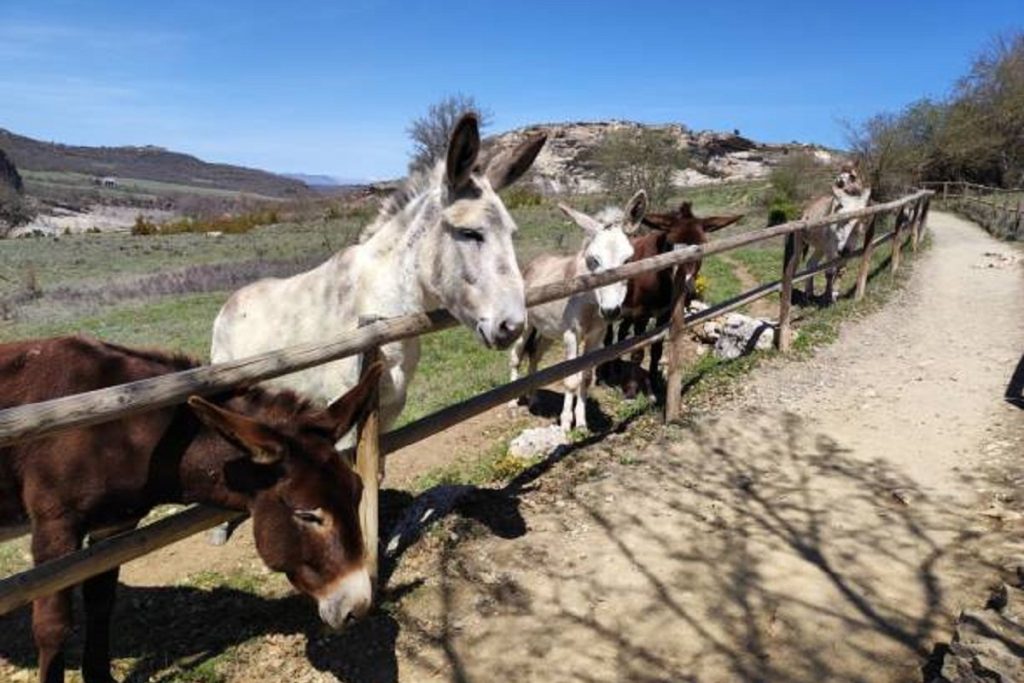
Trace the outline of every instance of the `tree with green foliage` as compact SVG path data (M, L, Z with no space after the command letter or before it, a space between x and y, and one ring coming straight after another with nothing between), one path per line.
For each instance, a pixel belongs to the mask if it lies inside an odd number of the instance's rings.
M675 172L684 169L689 161L689 153L678 145L676 137L668 130L642 127L638 129L623 128L609 132L599 144L593 147L585 160L596 172L606 191L617 199L623 202L639 189L645 189L653 205L664 205L673 193L672 179Z
M1016 187L1024 185L1024 30L996 40L976 57L968 73L958 81L950 95L944 101L920 100L895 113L881 113L850 129L848 138L870 182L886 197L922 180L965 180L997 186Z

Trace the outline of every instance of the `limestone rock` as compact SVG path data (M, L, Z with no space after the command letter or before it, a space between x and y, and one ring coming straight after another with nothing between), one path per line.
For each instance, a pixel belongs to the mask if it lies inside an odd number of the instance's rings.
M553 425L551 426L526 429L511 441L508 450L509 455L520 458L529 458L539 455L547 455L555 449L568 443L568 439L559 426Z
M774 336L774 326L769 322L736 313L730 313L725 319L718 330L718 336L714 346L714 352L716 357L727 360L737 358L756 350L766 350L772 348Z
M959 617L949 651L945 654L939 675L928 683L1012 683L1024 681L1024 659L1018 654L1024 651L1024 590L1003 585L983 610L965 610Z

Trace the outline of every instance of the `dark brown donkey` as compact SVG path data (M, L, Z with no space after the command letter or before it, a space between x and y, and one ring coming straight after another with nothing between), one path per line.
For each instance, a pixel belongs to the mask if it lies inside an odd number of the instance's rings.
M320 617L335 628L367 612L372 596L357 513L362 487L359 477L335 451L334 444L365 412L382 368L376 363L357 386L327 408L318 410L289 392L274 393L258 389L226 395L211 401L192 396L187 403L96 426L74 429L0 449L0 526L31 524L33 557L36 565L79 550L85 538L132 527L156 505L166 503L205 503L251 514L257 551L270 569L285 573L294 587L318 600ZM89 339L73 337L0 344L0 409L121 384L195 367L192 360L155 352L134 350ZM116 569L83 582L86 624L82 671L86 683L110 683L109 626L118 574ZM33 602L33 633L39 656L40 680L50 683L64 680L63 646L72 626L70 589Z
M698 245L706 243L708 234L726 227L742 219L743 215L695 217L690 202L683 202L677 211L666 213L646 213L642 223L653 230L647 234L630 239L634 249L633 262L670 251L677 245ZM668 322L671 313L673 269L665 269L660 271L643 273L629 280L627 294L623 306L623 316L618 328L618 340L643 332L653 317L659 325ZM650 346L649 376L652 383L660 383L659 365L662 352L662 342ZM688 296L692 296L693 283L701 267L700 260L682 265L687 274ZM615 341L613 329L610 325L605 338L606 346ZM632 356L633 363L642 364L643 354L642 350Z

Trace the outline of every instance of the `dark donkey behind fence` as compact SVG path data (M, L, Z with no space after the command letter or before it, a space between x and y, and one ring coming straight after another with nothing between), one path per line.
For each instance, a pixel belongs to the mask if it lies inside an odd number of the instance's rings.
M665 213L647 213L642 221L652 232L630 239L634 249L633 262L670 251L677 245L700 245L706 243L708 234L724 228L742 219L743 215L733 215L700 217L694 216L691 202L683 202L677 211ZM618 328L618 340L643 332L653 317L659 325L668 322L671 312L673 289L673 269L664 269L659 271L642 273L628 281L628 289L623 306L623 316ZM663 344L659 342L650 346L649 378L653 382L660 382L659 366ZM700 260L681 265L686 271L688 296L692 295L695 280L701 267ZM635 396L640 382L627 380L622 386L627 397ZM605 339L606 346L616 341L613 327L609 326ZM633 354L633 363L642 365L643 349Z
M334 443L365 413L382 369L376 363L355 388L327 408L317 409L289 392L273 392L257 389L223 396L212 402L193 396L186 405L174 406L103 424L60 432L37 440L0 448L0 527L31 523L33 559L37 565L78 550L86 535L95 536L132 527L156 505L166 503L203 503L251 513L257 551L270 569L285 573L295 587L318 600L320 617L334 628L366 612L372 599L357 511L363 487L357 473L335 452ZM0 344L0 409L134 381L195 367L193 360L150 351L139 351L84 338L72 337ZM85 683L110 682L109 631L118 573L116 569L83 582L86 625L82 670ZM63 681L63 647L72 625L70 589L34 601L32 623L42 682Z

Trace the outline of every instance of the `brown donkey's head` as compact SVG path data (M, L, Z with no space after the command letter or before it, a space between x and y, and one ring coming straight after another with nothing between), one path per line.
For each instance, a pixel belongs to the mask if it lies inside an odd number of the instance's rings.
M357 386L324 410L313 409L288 393L276 395L256 390L236 400L242 412L227 409L194 396L188 402L202 421L247 456L229 461L225 467L226 487L245 497L252 519L257 550L268 567L285 574L294 586L317 600L321 619L333 628L341 627L350 619L363 616L371 606L372 594L358 514L363 482L335 449L335 442L351 428L369 408L383 367L379 362L371 367Z
M744 214L733 215L698 217L693 214L691 202L683 202L677 211L665 213L647 213L643 220L645 225L664 234L669 249L679 245L701 245L707 243L707 234L720 230L742 219ZM684 265L688 287L692 290L701 265L698 260Z

